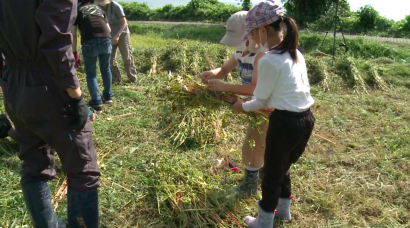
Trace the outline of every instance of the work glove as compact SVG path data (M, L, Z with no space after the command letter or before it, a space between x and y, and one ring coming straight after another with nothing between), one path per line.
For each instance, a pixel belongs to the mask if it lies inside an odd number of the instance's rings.
M75 68L80 68L80 57L78 53L79 52L73 52L73 53L75 60Z
M73 116L72 125L72 129L75 131L81 131L84 127L89 117L89 110L84 100L83 95L79 98L71 98L70 96L70 104Z
M7 137L10 130L11 129L11 125L5 114L0 114L0 139L6 138Z

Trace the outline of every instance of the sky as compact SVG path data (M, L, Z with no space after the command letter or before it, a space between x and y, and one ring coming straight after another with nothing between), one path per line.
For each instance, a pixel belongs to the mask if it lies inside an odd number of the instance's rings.
M405 18L405 16L410 14L410 0L351 0L347 0L349 3L352 11L357 11L359 8L368 4L372 5L382 16L386 16L386 18L391 19L398 21ZM174 5L186 5L190 0L175 0L171 1L161 0L135 0L141 2L145 2L152 8L157 8L170 3ZM225 3L236 4L235 0L218 0ZM259 0L251 0L254 4L259 2ZM129 2L134 0L121 0Z

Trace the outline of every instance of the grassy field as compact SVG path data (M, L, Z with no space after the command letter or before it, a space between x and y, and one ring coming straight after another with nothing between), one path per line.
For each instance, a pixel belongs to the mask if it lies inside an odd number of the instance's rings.
M238 184L242 178L243 172L226 172L222 169L211 170L215 159L228 155L240 165L241 146L247 124L245 115L238 115L230 111L228 106L208 107L195 107L187 103L187 98L161 92L168 89L168 83L176 78L182 80L190 76L195 79L198 73L212 66L216 67L224 61L231 51L218 43L224 32L224 27L214 27L135 24L133 29L132 44L134 48L135 61L140 73L138 85L124 84L114 86L114 105L104 107L104 111L93 124L95 128L94 137L98 152L101 171L100 205L101 227L246 227L242 219L247 215L256 215L259 196L240 199L230 196L226 190ZM301 48L307 60L315 105L313 109L316 119L315 132L335 142L336 146L313 136L305 153L292 168L293 181L292 224L275 224L279 227L410 227L410 105L410 45L385 43L358 38L347 40L352 52L347 56L342 56L342 50L338 50L338 57L334 62L315 51L322 37L316 34L302 34L300 40ZM19 184L20 161L16 155L19 146L8 138L0 141L0 227L31 227ZM64 176L57 161L58 178L50 183L52 190L60 189ZM66 217L66 202L63 198L56 209L59 216ZM186 133L180 146L176 146L174 133L178 131ZM329 53L331 49L330 38L323 46L322 51ZM84 75L81 68L79 75L85 92L87 92ZM152 65L156 66L157 75L151 74ZM203 140L198 140L199 133L203 133ZM215 125L207 126L211 121L215 121ZM233 83L238 80L233 73Z

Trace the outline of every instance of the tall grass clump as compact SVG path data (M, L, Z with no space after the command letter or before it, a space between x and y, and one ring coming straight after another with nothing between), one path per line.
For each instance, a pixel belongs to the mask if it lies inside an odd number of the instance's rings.
M389 87L383 77L385 71L384 68L379 66L374 62L362 59L357 59L348 55L343 55L335 58L325 57L316 58L308 56L306 58L309 78L311 85L320 85L325 92L342 88L352 88L354 91L368 93L368 89L373 88L383 90L388 90Z
M349 47L348 54L355 58L374 59L384 57L389 58L398 62L410 62L410 53L407 49L402 47L398 45L383 43L376 40L369 39L364 37L346 37L346 43ZM329 35L324 41L322 46L322 42L325 36L323 34L313 33L301 33L299 41L300 49L305 53L309 53L313 55L321 55L316 51L318 50L325 53L332 54L333 48L333 36ZM336 39L336 56L345 55L345 49L338 47L338 43L344 42L343 37L339 36Z
M162 71L167 72L179 72L186 74L197 75L204 71L212 69L216 67L222 66L228 56L232 54L233 50L222 45L205 42L201 43L198 42L190 43L185 40L172 40L169 44L162 48L152 47L134 49L134 56L138 70L145 73L151 69L154 63L155 64L157 73Z

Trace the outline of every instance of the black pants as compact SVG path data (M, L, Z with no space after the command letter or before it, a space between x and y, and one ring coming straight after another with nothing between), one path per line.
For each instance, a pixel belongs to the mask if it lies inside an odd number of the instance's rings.
M266 211L273 211L277 206L279 197L291 197L291 180L289 170L291 164L297 161L304 151L313 130L315 120L310 110L300 113L279 110L275 110L270 116L266 139L264 174L262 185L262 199L260 203L261 207Z
M70 188L79 191L87 191L99 187L100 172L97 163L97 158L92 136L92 126L88 120L83 130L75 133L71 128L72 114L68 107L68 99L63 98L68 96L66 92L57 90L52 81L54 75L47 71L43 71L41 64L5 64L0 84L3 90L5 108L15 127L15 139L20 145L19 157L22 161L21 183L30 183L50 180L54 178L56 174L54 167L55 149L62 163L62 169L67 175L67 183Z

